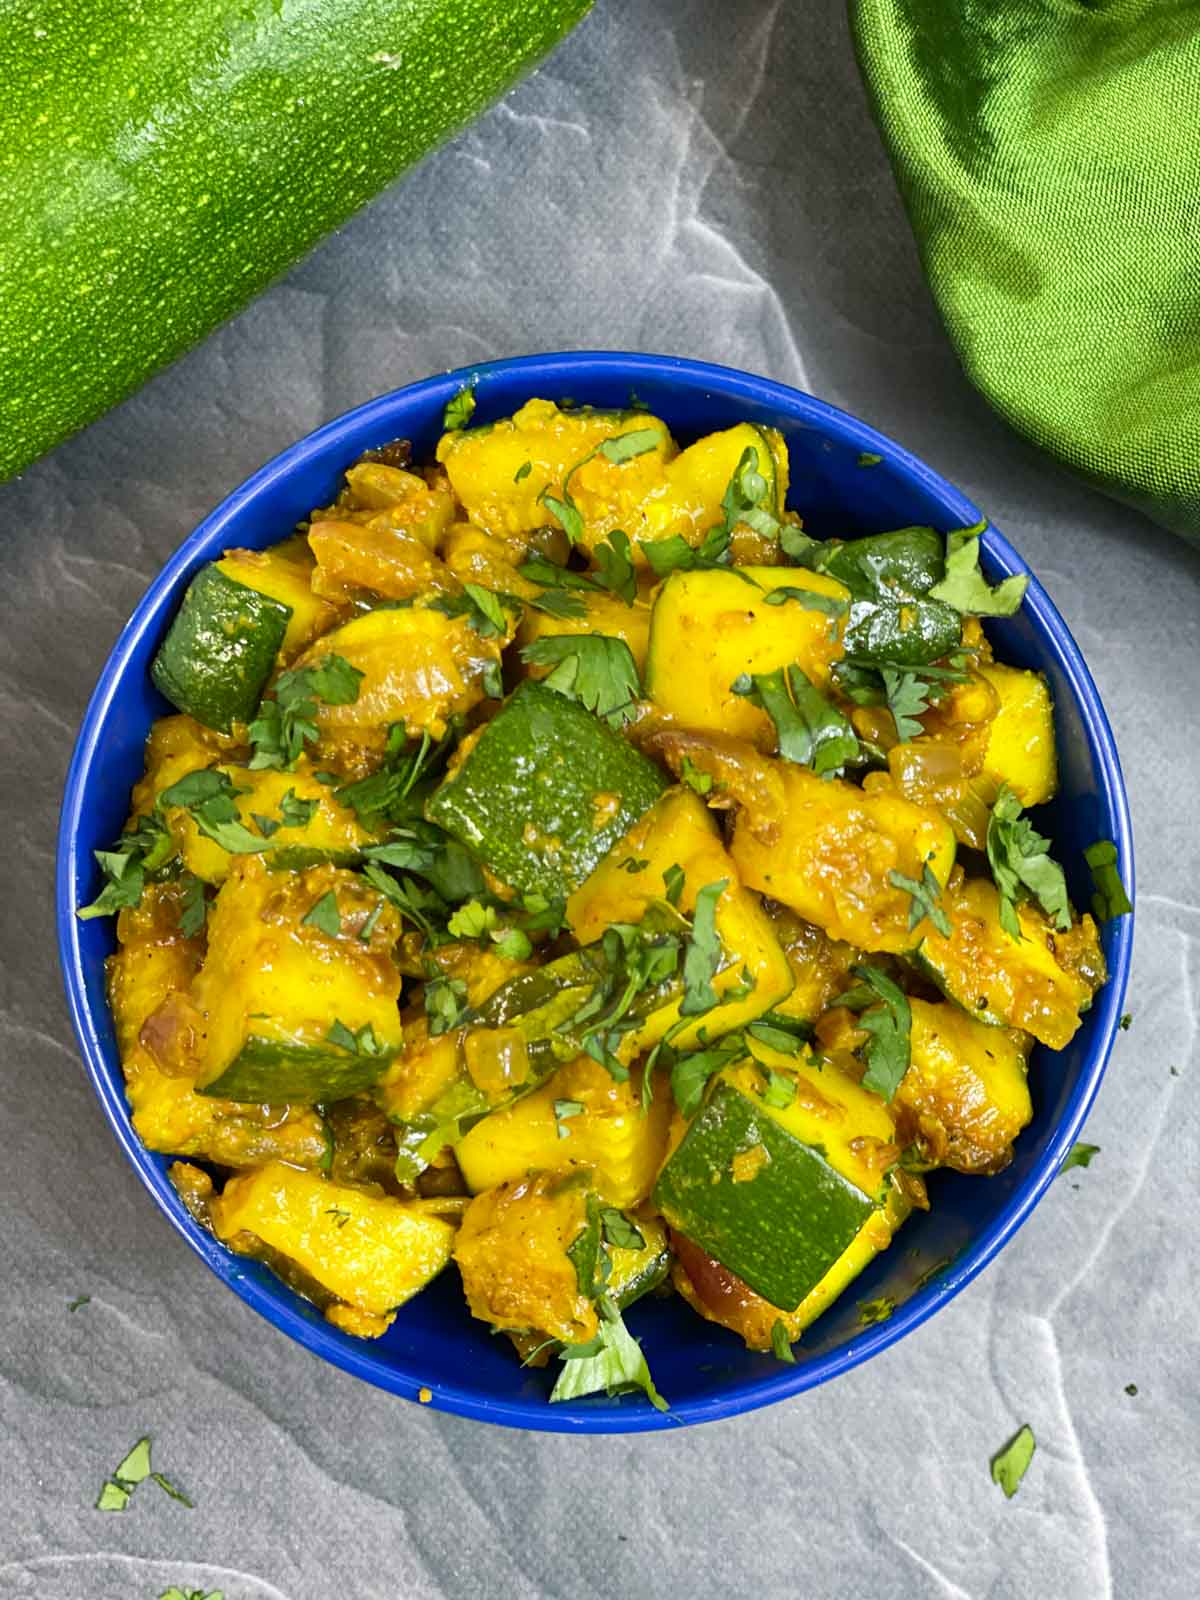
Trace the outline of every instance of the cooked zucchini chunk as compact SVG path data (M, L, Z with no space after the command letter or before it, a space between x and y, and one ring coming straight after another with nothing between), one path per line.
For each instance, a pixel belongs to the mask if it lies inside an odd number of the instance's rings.
M869 1224L882 1242L888 1240L886 1166L895 1157L894 1128L881 1102L838 1073L836 1091L819 1071L771 1052L765 1057L793 1075L797 1094L782 1110L762 1098L767 1082L753 1061L723 1071L663 1169L654 1192L654 1202L673 1230L686 1237L773 1306L788 1312L800 1307Z
M584 1055L559 1070L543 1087L479 1121L456 1145L455 1152L466 1186L474 1194L534 1171L556 1170L565 1173L584 1168L593 1173L596 1189L608 1203L621 1207L635 1206L647 1197L666 1151L671 1111L669 1097L659 1092L643 1112L640 1073L635 1072L626 1083L617 1083L601 1064Z
M1006 782L1027 809L1052 799L1057 787L1057 768L1053 708L1048 682L1042 674L994 664L982 664L977 670L996 693L1000 707L988 726L982 773L997 786Z
M588 711L554 691L529 680L518 687L501 711L487 724L460 764L450 773L427 804L428 817L467 847L497 879L526 895L536 893L560 901L577 887L663 791L667 783L660 770Z
M834 579L798 568L745 567L735 571L718 569L674 572L663 585L654 603L645 677L646 694L656 706L686 728L745 738L767 752L775 748L775 727L767 713L731 688L739 676L765 673L797 663L817 688L828 686L830 664L842 655L839 614L844 622L850 593ZM772 604L769 596L792 590L784 604Z
M289 662L316 637L334 625L338 612L321 594L315 583L316 575L312 552L303 536L298 535L265 550L236 549L228 551L216 565L218 571L227 577L275 600L289 609L290 615L280 651L282 662Z
M944 540L933 527L909 527L861 538L842 544L820 562L821 570L844 583L853 598L842 641L846 655L879 665L914 666L933 663L958 648L962 640L962 618L954 608L928 595L944 575Z
M587 1226L587 1186L576 1178L550 1173L502 1184L477 1196L467 1208L453 1250L472 1315L502 1330L535 1331L568 1344L585 1342L596 1335L599 1319L592 1298L582 1292L575 1263L567 1252Z
M385 755L390 727L400 722L414 738L427 731L436 740L444 735L450 718L468 711L486 695L489 676L497 674L502 640L481 638L464 616L450 616L433 605L378 609L358 617L322 637L296 664L297 670L320 664L329 655L339 656L364 675L353 703L333 705L318 703L315 720L319 729L318 750L349 774L360 775L377 767Z
M657 541L678 535L691 545L699 545L708 530L725 519L723 501L748 452L752 454L753 467L764 485L758 506L776 520L783 515L788 487L788 455L785 440L776 430L743 423L700 438L663 467L663 487L643 502L641 524L621 523L635 540L635 556L641 560L640 541Z
M391 1321L391 1313L425 1287L450 1261L456 1230L454 1224L421 1201L407 1202L275 1162L231 1179L210 1208L216 1235L236 1250L255 1255L260 1244L286 1260L359 1317L331 1317L350 1331L369 1337L383 1333Z
M186 1058L199 1048L202 1039L178 1035L190 1023L185 1002L203 956L203 941L180 932L183 888L177 880L146 886L140 907L123 910L119 920L119 947L107 965L108 990L135 1131L149 1149L212 1161L235 1169L277 1159L299 1167L316 1167L329 1157L329 1134L320 1115L306 1106L247 1105L197 1094L194 1079L200 1063ZM156 1052L169 1055L171 1072L165 1070Z
M598 459L593 453L605 442L636 430L657 436L651 451L614 465L621 484L639 491L621 511L640 503L646 466L674 453L674 447L664 423L645 413L560 408L549 401L532 399L511 417L486 426L444 434L437 448L437 460L445 467L452 489L472 522L502 539L528 534L554 520L546 497L561 500L569 474L574 480Z
M788 961L756 896L748 893L703 801L689 789L672 789L656 802L567 901L567 922L582 945L591 946L615 923L641 923L651 905L668 898L668 876L676 868L683 873L677 908L687 917L694 913L699 895L706 886L725 883L715 906L715 929L722 948L721 964L712 981L719 1003L671 1035L677 1048L689 1048L701 1033L712 1040L738 1028L775 1006L791 992L793 980ZM680 1022L680 996L676 992L667 1003L654 1009L631 1039L632 1049L648 1049ZM722 1000L732 990L736 997Z
M622 640L628 647L640 674L645 666L651 626L651 609L640 602L630 605L620 598L609 594L583 591L577 595L583 614L568 616L553 615L531 608L527 609L518 631L517 640L522 649L539 639L566 635L575 636L598 634ZM552 668L528 665L525 669L527 676L538 678L545 676Z
M321 783L314 775L311 762L302 755L294 770L254 769L225 763L213 769L227 777L234 790L233 800L243 829L261 839L264 858L271 870L301 869L324 862L352 865L370 839L353 811L339 804L330 785ZM164 813L169 829L177 841L184 867L209 884L220 884L227 878L233 857L220 840L205 832L186 808L166 807Z
M291 607L222 571L218 564L210 564L194 577L150 669L154 685L174 706L206 726L228 733L237 722L248 723L253 717L264 687L274 668L292 616Z
M925 923L909 928L911 896L890 881L892 872L919 881L927 866L939 885L947 882L955 857L955 834L939 812L888 793L870 794L843 780L818 778L811 770L786 762L771 762L767 782L773 803L764 810L756 793L738 811L730 852L745 884L787 905L830 936L869 951L904 951L919 943Z
M209 918L209 954L194 986L194 998L205 1018L207 1037L198 1086L202 1093L258 1103L334 1101L372 1085L402 1042L397 1003L401 980L388 952L400 932L395 909L355 874L324 865L295 875L273 876L257 857L241 856L234 862Z
M903 1128L910 1128L924 1159L965 1172L995 1173L1007 1166L1012 1156L1012 1142L1033 1116L1027 1077L1027 1061L1031 1040L1025 1033L981 1024L955 1005L930 1003L911 997L911 1062L892 1103Z
M1014 940L1000 925L998 892L989 880L963 878L944 891L941 902L952 924L949 939L929 927L912 957L920 970L980 1022L1022 1029L1053 1049L1063 1049L1074 1035L1097 987L1104 981L1104 965L1094 921L1086 914L1071 933L1060 933L1028 902L1015 908L1022 939ZM1062 964L1069 954L1074 960L1072 967Z

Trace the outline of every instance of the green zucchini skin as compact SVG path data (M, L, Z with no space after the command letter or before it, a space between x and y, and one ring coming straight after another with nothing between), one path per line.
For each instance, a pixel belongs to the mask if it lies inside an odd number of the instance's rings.
M292 608L233 580L211 563L194 577L150 669L154 685L174 706L209 727L228 734L234 721L249 722L253 717L285 635Z
M953 651L961 642L961 617L951 606L928 598L928 591L944 577L944 539L933 527L911 526L846 542L819 563L820 570L846 584L853 598L843 641L845 654L864 663L908 667L930 664Z
M426 806L426 817L446 830L504 882L525 894L540 893L553 901L562 900L583 881L668 786L664 774L619 735L578 704L536 682L527 679L486 727L460 767L440 786Z
M0 139L9 159L0 165L0 210L5 218L0 287L0 479L7 477L113 405L236 311L410 164L472 118L545 54L590 9L589 0L201 0L28 0L4 5L0 41Z
M876 1203L834 1169L817 1147L802 1143L737 1088L719 1080L659 1176L653 1200L671 1227L692 1241L774 1306L788 1311L798 1307L855 1238ZM733 1158L760 1145L768 1158L749 1181L734 1181Z
M371 1087L385 1071L394 1051L368 1055L354 1054L326 1046L290 1044L251 1035L247 1037L237 1055L215 1080L197 1086L198 1092L211 1097L258 1104L330 1104Z

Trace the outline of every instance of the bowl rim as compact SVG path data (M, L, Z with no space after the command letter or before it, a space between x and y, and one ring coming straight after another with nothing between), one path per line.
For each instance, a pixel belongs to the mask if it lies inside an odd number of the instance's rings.
M739 401L772 404L804 424L834 432L934 495L961 527L974 526L984 514L958 489L902 446L858 418L802 390L734 368L675 356L582 350L513 357L457 368L389 391L336 417L281 451L230 493L181 543L145 591L110 652L85 710L65 781L57 846L56 913L59 953L70 1015L88 1077L124 1154L164 1215L222 1282L270 1323L314 1354L388 1392L416 1401L422 1380L375 1357L369 1344L351 1348L324 1325L310 1320L242 1270L238 1259L199 1227L185 1211L157 1159L136 1137L122 1090L109 1079L82 969L74 849L105 721L121 686L131 654L162 617L203 546L219 539L222 530L275 484L377 422L383 436L397 402L418 397L432 409L471 381L485 389L492 375L528 380L528 392L601 376L672 382L721 395L735 412ZM797 1395L850 1370L903 1339L967 1286L993 1259L1031 1214L1060 1169L1095 1099L1119 1025L1131 963L1134 917L1130 913L1111 926L1109 980L1096 1002L1093 1045L1066 1110L1032 1173L997 1215L939 1277L921 1287L885 1321L865 1329L835 1350L659 1412L647 1404L577 1405L491 1399L468 1388L440 1384L428 1403L434 1408L509 1427L570 1434L646 1432L732 1417ZM1135 870L1128 800L1112 730L1092 676L1065 622L1030 568L989 519L981 543L1000 576L1029 576L1025 604L1070 686L1095 757L1100 808L1110 818L1127 892L1134 899Z

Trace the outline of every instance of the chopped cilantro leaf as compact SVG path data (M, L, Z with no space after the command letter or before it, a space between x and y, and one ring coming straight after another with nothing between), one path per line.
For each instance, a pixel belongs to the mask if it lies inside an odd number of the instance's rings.
M476 399L473 382L458 391L445 406L443 417L443 429L447 432L460 431L470 422L476 408Z
M602 1292L611 1268L610 1264L602 1248L602 1231L600 1210L595 1194L589 1193L587 1197L585 1225L565 1252L575 1268L578 1291L584 1298L593 1299Z
M186 811L202 834L212 839L228 852L236 854L257 854L272 848L263 838L253 833L241 822L235 798L246 791L237 789L227 773L211 768L192 772L159 793L156 804L160 812L177 808Z
M454 938L471 939L481 939L497 925L498 915L495 907L473 899L460 907L448 920L447 930Z
M519 483L529 476L532 469L532 462L527 460L515 471L513 479L514 483Z
M783 1109L791 1105L796 1098L797 1090L796 1078L787 1074L778 1072L770 1068L764 1068L768 1084L762 1094L763 1103L776 1108Z
M682 867L677 863L667 868L663 875L666 900L673 906L677 907L680 899L685 882L685 874Z
M1075 1167L1088 1168L1094 1156L1100 1152L1099 1146L1077 1141L1072 1146L1060 1169L1060 1175Z
M516 927L507 927L492 931L492 936L499 954L508 960L517 961L525 961L532 953L532 944L524 930Z
M1119 875L1117 846L1110 840L1100 840L1086 849L1084 855L1092 874L1095 891L1092 907L1097 920L1108 920L1131 912L1133 908Z
M385 1053L384 1047L376 1035L372 1024L368 1022L355 1033L339 1020L335 1020L326 1036L327 1041L353 1054L370 1057L376 1057Z
M865 468L877 466L882 462L882 456L876 453L864 451L859 453L857 460L857 464L861 467Z
M320 802L315 798L303 799L296 796L294 789L288 789L280 803L280 818L282 826L288 828L299 828L306 827L317 810Z
M583 518L568 490L564 487L561 500L544 491L539 499L557 520L565 533L571 545L579 544L584 534Z
M597 448L597 453L613 464L619 464L654 450L662 441L662 434L660 430L648 428L634 430L603 441Z
M356 703L364 674L341 656L329 654L320 665L281 673L275 685L273 696L261 701L256 718L249 726L249 740L255 750L248 765L253 769L292 769L307 743L316 741L320 734L315 719L318 701L330 705L344 705Z
M904 993L884 972L872 965L855 966L852 971L883 1004L864 1011L859 1024L872 1035L865 1048L867 1070L862 1080L863 1086L880 1094L887 1102L892 1099L910 1065L911 1008Z
M795 1357L793 1353L786 1323L781 1319L776 1319L772 1325L771 1334L771 1340L772 1352L777 1360L787 1364L795 1364Z
M1122 1014L1119 1020L1119 1028L1123 1031L1128 1031L1132 1025L1133 1018L1131 1013L1126 1012Z
M115 913L126 907L139 906L147 877L164 867L176 852L176 843L159 816L140 817L134 827L124 833L108 851L96 850L93 854L104 875L105 883L97 900L75 912L78 918L84 920Z
M765 604L777 607L790 602L797 602L806 609L820 612L831 618L831 634L836 634L836 621L848 612L848 602L838 597L802 588L790 586L778 586L765 594Z
M822 696L797 664L767 674L741 675L730 685L733 692L746 698L767 712L775 726L780 758L809 767L819 776L832 776L859 755L859 742L848 719Z
M749 1037L782 1054L794 1055L800 1052L812 1033L810 1024L797 1019L769 1012L747 1025L746 1031Z
M536 610L563 620L577 620L587 616L587 608L582 598L564 588L545 589L537 598L530 598L525 603Z
M645 1237L635 1224L620 1210L614 1207L603 1207L599 1214L604 1242L615 1248L639 1250L646 1248Z
M700 1050L692 1051L680 1055L671 1068L671 1090L680 1112L689 1119L698 1111L709 1079L724 1067L741 1058L745 1052L740 1040L736 1036Z
M1023 938L1016 909L1019 899L1033 898L1061 932L1071 928L1071 910L1063 869L1049 855L1050 841L1036 832L1022 812L1020 801L1007 784L1002 784L989 819L986 842L988 859L1000 898L999 917L1001 924L1013 939L1019 941Z
M723 951L715 922L716 906L728 883L728 879L721 879L702 888L696 896L692 930L685 953L683 974L685 992L679 1008L680 1016L695 1016L710 1010L720 1002L711 982L719 967Z
M980 568L980 536L987 524L980 524L972 528L953 531L947 537L945 577L928 591L930 599L942 601L964 614L1003 617L1013 615L1020 607L1030 579L1026 576L1012 576L993 588L985 581Z
M502 636L507 633L508 621L502 599L491 591L477 584L466 582L461 593L444 593L428 603L428 608L452 618L463 617L480 637L486 639ZM515 608L518 603L510 600Z
M911 932L926 918L943 937L950 938L952 931L951 921L945 910L937 903L943 887L936 878L928 862L923 867L921 880L917 881L895 870L888 871L888 881L893 887L910 896L908 927Z
M683 782L699 795L705 796L712 790L714 782L713 776L695 766L689 757L685 754L682 761L680 776Z
M424 990L424 1001L430 1036L437 1037L456 1028L467 1011L467 988L464 980L438 975L427 980Z
M581 636L559 635L535 640L520 652L526 663L553 668L543 681L546 686L581 704L614 727L618 727L632 718L641 687L636 664L628 646L622 639L595 633Z
M557 1136L560 1140L569 1137L571 1131L564 1125L566 1121L583 1113L585 1109L584 1105L579 1101L570 1099L556 1099L553 1104Z
M628 605L633 605L637 595L636 570L633 563L630 542L627 535L620 530L614 530L607 539L598 544L592 555L599 569L595 577L596 584L618 596Z
M251 813L251 819L263 837L269 840L283 825L280 820L263 814Z
M1025 1423L1006 1445L991 1458L990 1466L992 1481L1001 1487L1006 1497L1010 1499L1014 1496L1032 1460L1036 1447L1033 1433L1029 1425Z
M563 1366L550 1397L551 1402L569 1401L602 1390L611 1395L634 1389L642 1390L657 1409L667 1411L667 1403L656 1389L640 1344L629 1334L618 1311L613 1306L602 1313L598 1336L586 1346L565 1346L561 1352Z
M74 1312L89 1303L91 1299L90 1295L83 1294L76 1297L68 1303L68 1312Z
M335 891L331 889L322 894L313 904L301 920L303 925L313 926L329 937L335 937L341 932L341 920Z
M192 938L198 935L206 923L208 904L203 881L191 872L184 872L179 879L181 897L179 928L184 938Z

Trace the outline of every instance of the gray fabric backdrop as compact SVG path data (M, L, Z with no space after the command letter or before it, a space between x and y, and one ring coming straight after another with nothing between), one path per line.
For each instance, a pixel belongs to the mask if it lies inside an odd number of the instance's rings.
M964 383L941 334L858 82L839 0L606 0L542 73L372 207L241 317L129 402L0 493L0 702L5 720L2 1008L5 1141L0 1173L7 1311L0 1329L0 1595L69 1600L152 1600L170 1583L224 1588L228 1600L761 1593L826 1598L1192 1596L1196 1587L1197 1328L1194 1219L1198 1151L1196 997L1200 976L1200 830L1197 825L1200 554L1059 476L1008 434ZM392 1400L316 1363L221 1289L157 1214L119 1154L82 1075L60 996L49 885L61 785L77 723L107 650L150 577L199 517L270 454L347 406L431 371L502 354L604 345L710 357L796 383L862 415L935 464L995 517L1040 573L1088 656L1114 722L1136 813L1141 893L1130 1032L1122 1036L1087 1136L1103 1148L1091 1168L1061 1179L1002 1259L919 1334L831 1387L740 1420L656 1438L575 1440L495 1431ZM143 1431L197 1503L190 1511L146 1489L123 1518L90 1509L101 1479ZM1025 1419L1035 1426L1039 1453L1012 1503L988 1481L988 1455Z

